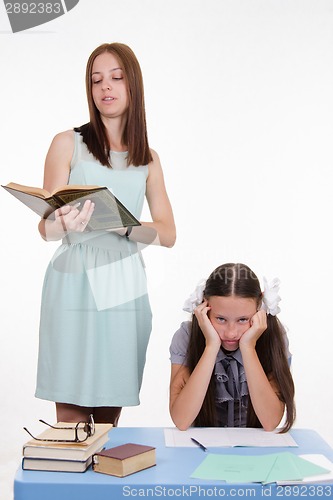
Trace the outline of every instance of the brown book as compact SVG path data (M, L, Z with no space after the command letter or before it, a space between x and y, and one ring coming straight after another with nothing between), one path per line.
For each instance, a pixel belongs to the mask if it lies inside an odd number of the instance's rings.
M156 454L155 447L144 445L131 443L127 443L113 448L102 451L93 455L93 462L92 466L94 471L119 477L123 477L153 466L156 465Z
M85 200L91 200L96 205L92 216L86 228L92 230L114 229L122 227L137 226L141 225L131 212L114 196L108 188L104 186L72 185L61 186L51 193L44 189L36 187L27 186L11 182L6 185L2 185L2 187L32 210L43 218L54 218L53 212L62 206L68 204L73 205L79 202L83 206Z

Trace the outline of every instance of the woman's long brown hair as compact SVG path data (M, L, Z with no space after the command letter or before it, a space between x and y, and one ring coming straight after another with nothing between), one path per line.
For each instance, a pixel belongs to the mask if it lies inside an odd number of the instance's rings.
M294 390L294 385L289 366L283 328L277 317L267 314L267 328L256 343L256 350L261 364L268 378L272 378L276 382L279 392L279 398L286 404L286 416L284 425L280 432L287 432L291 427L295 419ZM259 308L261 304L262 296L259 280L250 268L243 264L228 263L215 269L207 280L204 293L206 300L213 296L232 296L255 299ZM213 372L207 392L201 409L193 425L200 427L212 427L217 426L215 398L215 381ZM193 316L191 332L187 355L189 369L191 373L200 359L205 347L205 339L194 314ZM255 413L249 395L248 400L247 427L263 427Z
M112 167L110 160L110 147L106 129L101 119L100 113L96 107L92 97L92 69L94 61L99 55L107 52L114 55L123 71L124 77L127 85L128 97L129 101L127 121L122 139L128 150L127 164L135 166L146 165L153 160L149 147L147 133L144 96L143 80L140 66L134 53L127 45L119 43L111 43L109 44L102 44L93 51L88 60L86 68L86 89L90 118L90 122L74 129L76 132L80 132L89 150L100 163L105 166Z

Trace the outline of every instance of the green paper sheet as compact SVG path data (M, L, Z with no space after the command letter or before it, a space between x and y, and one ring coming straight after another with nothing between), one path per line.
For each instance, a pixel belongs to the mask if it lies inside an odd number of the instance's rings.
M191 475L192 478L211 480L220 480L232 483L260 482L264 484L286 480L301 480L308 476L324 474L330 471L311 462L299 457L293 453L283 452L283 453L259 455L252 456L246 455L236 455L208 454L202 462Z
M269 455L255 456L208 454L203 461L191 475L192 478L215 480L222 480L233 483L254 482L260 482L265 481L274 465L276 459L275 455Z
M309 476L313 476L327 473L329 470L317 465L294 454L289 452L276 454L276 460L274 466L266 478L265 483L289 480L301 480Z

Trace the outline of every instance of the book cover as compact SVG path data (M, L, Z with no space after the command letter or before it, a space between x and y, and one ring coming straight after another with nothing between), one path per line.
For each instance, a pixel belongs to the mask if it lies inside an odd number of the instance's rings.
M102 449L109 438L108 433L113 428L112 424L95 424L95 431L94 435L89 437L86 441L78 443L57 443L32 439L27 442L23 446L23 457L32 458L66 460L73 460L82 461L86 460L96 452ZM60 429L63 427L67 427L72 424L61 422L54 425L58 428L56 429L49 428L36 437L40 439L72 439L74 435L73 431L66 429Z
M41 188L27 186L11 182L11 183L1 186L24 204L44 219L53 217L53 212L62 206L68 204L74 204L80 201L82 207L86 200L91 200L96 205L92 216L87 226L87 230L94 230L113 229L132 226L142 225L127 208L121 203L107 187L103 186L65 185L50 193Z
M127 443L122 445L108 449L102 451L93 455L92 468L96 472L122 477L132 474L156 465L156 451L155 447L144 445L131 443Z

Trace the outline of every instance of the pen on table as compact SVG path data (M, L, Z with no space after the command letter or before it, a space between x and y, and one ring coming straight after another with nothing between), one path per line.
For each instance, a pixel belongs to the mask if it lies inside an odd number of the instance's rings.
M207 448L201 443L195 439L196 438L191 437L191 441L193 442L198 446L204 451L206 452L207 450Z

